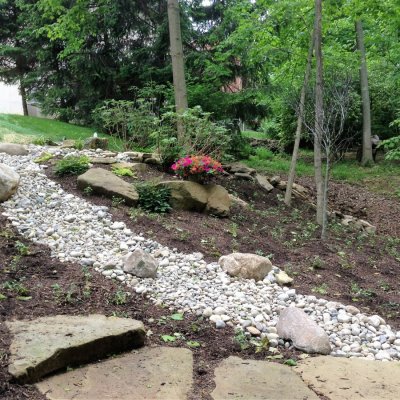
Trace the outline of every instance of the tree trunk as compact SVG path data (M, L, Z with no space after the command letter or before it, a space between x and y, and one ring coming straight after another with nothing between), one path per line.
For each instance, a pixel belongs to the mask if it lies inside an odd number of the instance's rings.
M300 142L303 123L306 90L308 85L309 78L311 70L311 64L314 47L315 35L315 26L310 39L310 43L308 51L306 70L305 72L303 84L300 96L299 113L297 121L297 126L295 135L295 139L290 169L286 189L284 202L290 207L291 202L291 198L293 185L295 177L296 167Z
M361 20L356 20L356 27L357 43L360 56L360 70L361 92L362 100L363 122L362 158L361 163L364 167L365 166L373 162L371 135L371 116L369 92L368 79L365 48L364 43L364 34Z
M179 4L178 0L168 0L168 19L169 23L170 45L172 61L173 79L175 99L176 109L177 113L180 114L188 108L186 85L185 78L184 67L183 48L182 43L180 21ZM183 144L183 138L184 128L181 120L178 119L178 140L179 144Z
M24 116L28 116L29 115L27 101L26 97L26 93L25 88L22 82L20 82L20 92L22 101L23 113Z
M314 141L314 157L315 179L317 195L317 215L316 220L319 225L323 225L323 216L324 212L323 201L324 196L323 189L322 164L321 155L321 144L322 140L324 119L323 100L323 69L322 46L322 0L315 0L315 17L316 21L315 26L315 46L316 68L315 97L315 118Z

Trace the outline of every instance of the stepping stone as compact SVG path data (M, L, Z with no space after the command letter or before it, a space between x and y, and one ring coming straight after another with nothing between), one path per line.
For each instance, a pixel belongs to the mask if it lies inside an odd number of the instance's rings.
M139 196L133 185L130 184L117 176L111 172L101 168L92 168L77 178L77 184L79 189L83 190L87 187L91 187L94 193L104 195L110 198L114 197L119 197L125 200L126 205L133 206L137 204Z
M247 360L243 360L237 357L231 356L223 361L215 370L215 378L216 388L211 394L212 399L217 400L239 399L248 400L281 400L285 399L296 400L317 400L320 398L312 391L308 387L290 367L266 361Z
M28 154L28 151L25 146L19 144L7 143L0 143L0 153L5 153L9 155L16 156L23 156Z
M144 348L131 353L49 378L37 384L37 388L50 400L100 400L107 399L130 400L186 400L192 389L193 356L190 350L181 348L159 347Z
M363 399L396 400L400 399L400 362L382 362L370 360L340 358L327 356L311 358L300 362L294 369L299 374L306 384L310 385L317 392L333 400L354 400Z
M143 323L132 319L111 317L96 314L87 316L59 316L39 318L31 321L11 321L5 323L13 336L10 348L11 354L9 369L10 374L21 383L33 383L48 374L71 365L75 365L98 360L112 353L116 353L143 346L145 338L145 332Z
M110 164L114 164L118 161L114 158L110 157L92 157L91 159L90 157L90 162L94 164L105 164L103 165Z

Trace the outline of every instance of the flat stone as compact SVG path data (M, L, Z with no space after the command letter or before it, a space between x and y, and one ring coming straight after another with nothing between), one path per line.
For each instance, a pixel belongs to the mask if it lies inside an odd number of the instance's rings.
M223 361L215 370L215 379L216 387L211 394L212 399L217 400L239 399L248 400L281 400L285 399L296 400L316 400L320 398L306 386L307 385L292 371L290 367L279 364L266 361L247 360L243 360L237 357L231 356Z
M261 175L257 174L255 177L255 179L258 185L262 188L268 192L271 192L274 188L270 183L267 178L266 176Z
M117 197L124 199L127 205L136 205L139 197L137 192L133 186L111 172L101 168L92 168L77 178L77 184L79 189L83 190L88 187L91 187L94 193L105 195L110 198Z
M396 400L400 399L400 362L383 362L359 359L352 359L332 357L327 356L310 358L299 362L298 366L294 368L295 370L307 384L312 386L316 392L320 393L330 399L339 400L377 399L382 400Z
M71 365L79 365L87 362L96 361L110 354L132 349L144 345L145 333L143 323L132 319L111 317L95 314L87 316L64 316L44 317L29 321L10 321L5 323L13 336L10 348L11 354L9 369L10 374L21 383L31 383L50 373Z
M111 157L92 157L91 159L90 157L90 162L94 164L103 164L105 165L110 164L114 164L116 163L116 159Z
M5 153L9 155L16 156L23 156L28 154L28 151L25 146L21 145L22 144L6 143L0 143L0 153Z
M302 310L292 306L284 309L280 314L276 328L280 338L292 340L294 346L298 349L308 353L330 354L331 350L329 338L325 331Z
M190 350L181 348L159 347L144 348L119 357L114 358L69 372L51 377L37 384L37 388L51 400L101 400L105 399L132 400L182 400L187 399L192 387L193 356Z

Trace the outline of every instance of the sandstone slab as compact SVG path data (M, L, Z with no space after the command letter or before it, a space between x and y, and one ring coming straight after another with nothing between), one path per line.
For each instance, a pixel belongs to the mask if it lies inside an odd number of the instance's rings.
M327 398L337 400L358 400L373 399L379 400L396 400L400 399L400 362L382 362L359 359L352 359L332 357L316 357L301 361L294 369L307 384Z
M222 362L215 370L215 379L216 387L211 394L212 399L217 400L239 399L252 400L282 400L286 399L295 400L317 400L318 396L308 388L306 384L292 371L290 367L266 361L246 360L231 356Z
M0 163L0 202L6 201L16 192L19 185L20 177L18 173L8 166L4 164Z
M22 144L6 143L0 143L0 153L5 153L14 156L23 156L28 154L28 151L25 146L21 145Z
M205 211L209 214L216 215L221 217L225 217L229 215L231 200L228 193L226 189L219 185L215 185L211 184L212 185L206 185L207 194L208 194L206 207Z
M117 197L124 199L127 205L136 205L139 197L135 187L117 176L111 172L101 168L92 168L77 178L77 184L79 189L83 190L88 187L91 187L94 193L105 195L110 198Z
M331 350L328 334L324 330L301 309L292 306L284 309L280 314L276 328L280 338L292 340L294 346L298 349L308 353L330 354Z
M258 185L262 188L268 192L271 192L274 188L274 187L268 180L266 176L261 175L257 174L255 177L255 179Z
M94 164L103 164L105 165L114 164L118 161L114 158L110 157L92 157L91 159L90 157L90 162Z
M257 281L263 280L268 274L272 269L272 263L268 258L254 254L246 253L233 253L228 255L220 257L218 262L224 271L227 272L230 276L234 276L241 277L247 279L254 279Z
M157 347L153 348L144 348L131 353L49 378L37 384L38 389L50 400L103 400L107 399L130 400L182 400L187 399L192 387L193 358L190 350L181 348Z
M5 322L13 337L10 348L11 354L9 369L10 374L21 383L33 383L48 374L71 365L78 365L92 361L96 361L110 354L132 349L144 345L145 331L142 323L133 319L110 317L95 314L87 316L64 316L44 317L29 321L17 321Z

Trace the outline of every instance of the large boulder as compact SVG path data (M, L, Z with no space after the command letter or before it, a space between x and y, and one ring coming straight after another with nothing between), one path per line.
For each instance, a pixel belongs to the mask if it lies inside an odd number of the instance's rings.
M284 309L280 314L276 328L279 336L284 339L288 339L292 341L295 348L308 353L330 354L331 348L328 335L324 330L301 309L292 306Z
M101 138L94 136L91 137L85 140L84 147L84 148L89 149L97 149L99 148L105 150L108 148L108 139L106 138Z
M231 200L226 189L219 185L212 184L206 185L202 185L198 183L189 181L165 181L158 184L162 186L167 187L171 190L171 204L173 208L183 210L204 212L221 217L226 217L229 213Z
M0 202L8 200L16 191L19 185L20 177L18 173L8 166L4 164L0 164Z
M230 276L246 278L247 279L253 279L257 281L263 280L273 268L271 261L268 258L254 254L246 253L234 253L220 257L218 262L224 271L228 273Z
M28 154L28 151L25 146L24 146L20 144L6 143L0 143L0 153L5 153L14 156L23 156Z
M92 189L94 193L100 194L110 198L117 197L124 199L126 204L134 206L137 204L139 196L133 185L128 183L111 172L101 168L92 168L78 177L77 180L78 188L83 190L88 187Z
M262 188L268 192L271 192L274 188L268 180L266 176L261 175L257 174L255 177L255 179L258 185Z
M11 356L9 360L9 372L17 380L22 383L31 383L50 373L66 367L98 360L112 354L143 346L145 338L145 332L143 323L132 319L126 318L107 317L97 314L86 316L77 316L63 315L48 317L44 317L27 321L13 321L5 322L13 337L10 348Z
M126 272L141 278L157 278L158 261L151 255L140 249L137 249L133 252L131 252L126 255L123 260L123 270Z

